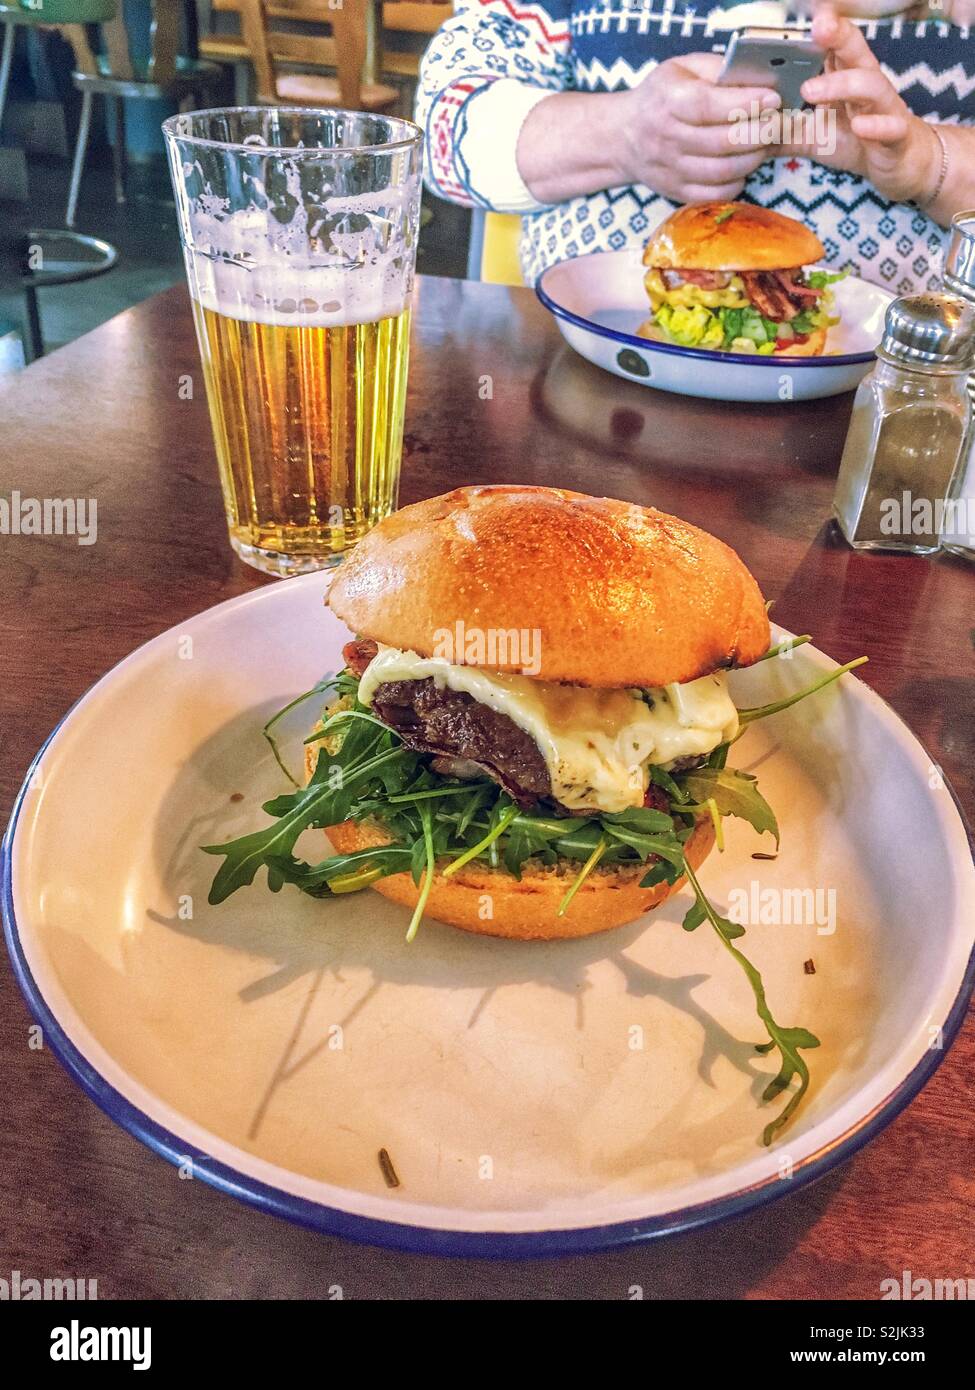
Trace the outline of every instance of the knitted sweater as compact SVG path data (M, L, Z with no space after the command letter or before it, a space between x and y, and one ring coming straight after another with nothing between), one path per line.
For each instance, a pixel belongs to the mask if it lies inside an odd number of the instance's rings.
M514 152L521 127L532 106L554 91L608 92L634 86L664 59L709 50L727 40L727 31L747 23L783 23L806 28L809 21L790 17L771 0L721 10L681 0L458 0L457 11L436 34L422 63L416 117L426 133L425 178L432 192L457 203L523 215L521 258L525 282L532 285L547 266L568 257L640 243L675 204L642 185L612 188L554 206L537 203L519 176ZM935 286L947 233L914 206L889 203L862 177L826 168L807 158L769 158L747 181L742 198L801 219L821 237L828 262L901 294ZM916 114L934 122L975 124L975 30L942 22L864 21L865 37L898 91Z

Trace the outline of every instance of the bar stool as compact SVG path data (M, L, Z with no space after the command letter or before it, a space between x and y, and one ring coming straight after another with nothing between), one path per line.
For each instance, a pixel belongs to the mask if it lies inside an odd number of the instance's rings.
M117 263L118 251L106 241L63 229L32 229L4 239L16 262L25 300L25 341L28 361L44 353L37 293L39 289L87 280L110 270ZM4 27L4 39L0 57L0 126L2 122L7 97L17 25L69 26L69 30L114 19L117 0L13 0L0 0L0 22ZM66 258L59 252L66 245L82 253L78 259Z

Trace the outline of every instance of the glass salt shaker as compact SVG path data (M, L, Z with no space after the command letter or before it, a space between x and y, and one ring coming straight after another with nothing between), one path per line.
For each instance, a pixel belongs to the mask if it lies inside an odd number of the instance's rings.
M975 360L975 306L954 295L930 293L900 298L890 303L875 367L858 388L840 466L834 498L834 515L845 538L853 548L898 550L927 555L938 550L944 505L968 429L971 410L965 379Z
M972 423L949 492L941 538L943 547L953 553L975 561L975 423ZM951 234L945 258L943 277L945 288L975 305L975 209L958 213L952 223ZM968 394L975 409L975 374L968 377Z

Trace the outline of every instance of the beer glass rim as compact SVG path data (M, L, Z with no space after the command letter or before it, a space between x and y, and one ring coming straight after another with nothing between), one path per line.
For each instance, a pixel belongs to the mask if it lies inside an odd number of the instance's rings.
M254 155L266 154L276 156L298 157L316 155L342 155L385 154L414 147L423 140L423 130L415 123L405 118L343 108L279 105L248 105L205 108L176 114L163 121L162 130L167 140L180 140L199 146ZM292 116L327 117L368 117L389 122L402 128L407 134L398 139L370 144L333 146L285 145L256 145L195 135L188 127L195 117L277 112Z

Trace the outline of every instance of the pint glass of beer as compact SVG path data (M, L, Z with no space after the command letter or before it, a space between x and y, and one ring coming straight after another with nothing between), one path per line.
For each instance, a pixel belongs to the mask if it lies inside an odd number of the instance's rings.
M397 505L409 343L410 309L419 219L421 131L409 121L339 110L264 107L220 109L177 115L163 123L232 547L244 561L267 573L284 576L331 566Z

